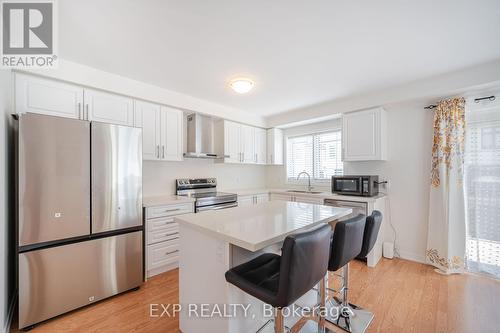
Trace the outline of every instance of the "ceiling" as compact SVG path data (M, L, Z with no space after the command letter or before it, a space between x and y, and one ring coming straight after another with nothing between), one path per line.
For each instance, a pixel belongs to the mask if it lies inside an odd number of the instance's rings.
M59 52L62 58L223 105L266 116L453 71L500 58L500 44L497 39L500 29L500 1L496 0L406 0L353 1L239 0L198 1L136 0L59 0ZM256 86L248 95L238 95L229 89L226 82L236 76L248 76L256 82Z

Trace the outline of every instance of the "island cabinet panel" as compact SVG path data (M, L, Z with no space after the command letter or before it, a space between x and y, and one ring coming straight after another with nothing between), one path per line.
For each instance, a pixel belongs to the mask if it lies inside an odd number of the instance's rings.
M144 217L145 215L146 237L145 241L146 263L146 278L177 268L179 260L179 226L174 217L194 212L194 203L184 203L182 204L174 204L161 206L149 207L145 208Z
M184 305L189 304L205 304L223 306L239 304L249 305L246 317L242 311L237 312L230 318L215 315L209 319L192 315L187 306L183 306L179 314L179 329L183 332L197 333L214 332L220 333L257 332L269 318L264 310L265 306L263 302L252 296L226 281L225 274L228 270L240 264L247 262L264 253L279 253L285 239L289 234L301 232L326 223L330 223L350 214L353 210L312 204L276 201L250 206L214 211L208 211L203 213L182 215L175 218L178 223L181 237L179 241L179 303ZM297 300L297 305L311 307L317 305L317 294L313 289ZM293 322L299 319L293 310L287 320Z

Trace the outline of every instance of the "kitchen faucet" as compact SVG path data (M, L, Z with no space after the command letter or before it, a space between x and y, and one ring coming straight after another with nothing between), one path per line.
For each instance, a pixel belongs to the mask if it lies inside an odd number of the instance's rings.
M303 174L307 175L308 179L308 181L307 192L311 192L313 188L311 185L311 179L310 174L305 171L303 171L299 173L297 177L297 180L299 180L300 176Z

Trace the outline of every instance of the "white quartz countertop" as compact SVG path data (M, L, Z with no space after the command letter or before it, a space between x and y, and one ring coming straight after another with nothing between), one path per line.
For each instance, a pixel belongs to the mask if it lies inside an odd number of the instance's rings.
M174 218L179 224L185 224L193 227L200 231L250 251L254 252L284 240L287 235L310 228L322 223L329 223L352 213L352 209L297 202L272 201L250 206L208 211L200 213L181 215Z
M271 193L279 194L292 195L298 197L312 197L326 199L331 199L348 201L361 202L373 202L381 198L387 197L385 194L381 193L376 196L370 197L357 196L341 195L325 191L321 191L320 193L314 193L292 192L291 189L267 189L257 188L255 189L232 189L224 190L224 192L234 193L240 196L245 196L262 194Z
M169 195L164 195L160 196L143 197L143 207L151 207L167 205L185 203L191 203L195 201L195 199L190 197L185 196Z

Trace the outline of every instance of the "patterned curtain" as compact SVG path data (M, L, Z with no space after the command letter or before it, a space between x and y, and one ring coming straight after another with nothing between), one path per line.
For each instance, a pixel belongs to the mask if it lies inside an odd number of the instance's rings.
M427 262L437 268L439 272L446 274L459 273L463 272L466 249L466 233L465 210L463 179L464 151L465 133L466 128L465 117L465 98L455 98L439 102L435 110L434 121L434 134L432 152L432 161L428 236L426 256Z

